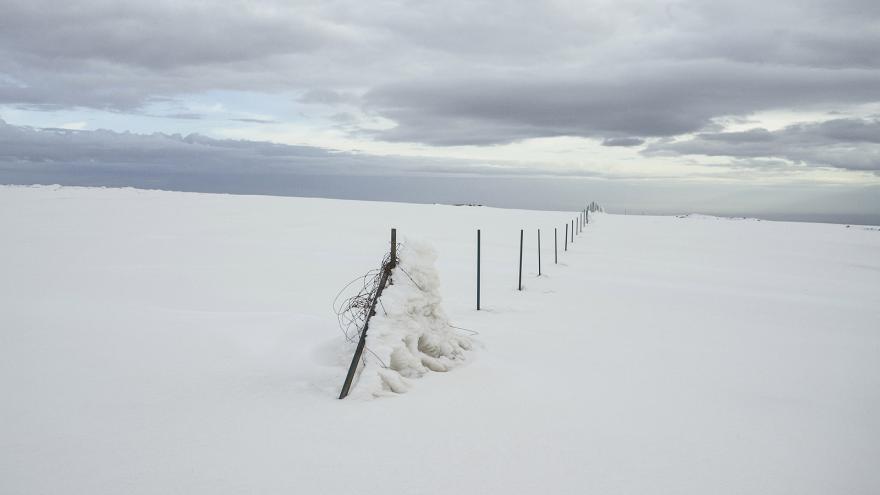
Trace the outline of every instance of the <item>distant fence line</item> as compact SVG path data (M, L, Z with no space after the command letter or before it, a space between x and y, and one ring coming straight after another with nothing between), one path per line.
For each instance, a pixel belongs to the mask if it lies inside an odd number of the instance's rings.
M593 200L586 208L578 212L578 216L565 223L563 248L564 252L568 252L569 244L573 244L576 236L581 234L590 222L590 213L604 212L603 208ZM476 309L481 310L481 229L477 229L477 257L476 278L477 282L476 291ZM525 229L520 229L518 273L517 290L521 291L523 287L522 283L524 236ZM542 252L541 229L537 228L537 255L538 277L542 276ZM558 264L559 255L558 248L558 227L554 227L554 264Z
M360 294L352 298L345 308L337 310L338 314L348 311L355 311L357 315L353 322L361 325L358 337L358 342L338 399L343 399L348 395L359 364L363 356L370 319L374 314L377 305L385 287L391 283L391 273L397 263L397 231L392 227L391 232L390 252L383 257L380 269L371 271L368 276L372 276L372 283L365 285ZM565 223L564 236L564 252L568 251L569 243L573 244L576 236L583 233L584 228L590 224L590 213L603 212L603 208L596 202L591 202L570 221ZM477 229L476 244L476 309L481 310L481 229ZM520 229L518 280L517 290L522 291L522 281L524 229ZM538 277L542 276L541 228L537 228L537 251ZM554 264L558 264L559 257L557 232L558 227L554 227Z

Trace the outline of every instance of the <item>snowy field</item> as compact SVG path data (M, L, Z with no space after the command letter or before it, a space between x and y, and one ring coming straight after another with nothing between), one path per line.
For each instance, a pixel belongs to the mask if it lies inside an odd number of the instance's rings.
M0 494L200 494L873 494L880 493L880 231L864 227L726 219L599 215L554 266L551 233L576 213L110 189L0 186ZM393 225L403 240L428 242L436 249L443 308L451 324L479 332L462 365L411 381L408 392L375 398L367 394L336 400L353 347L343 340L330 304L341 286L380 263ZM474 311L475 228L483 228L483 311ZM519 228L527 229L523 292L516 292ZM537 278L534 229L544 231L544 276Z

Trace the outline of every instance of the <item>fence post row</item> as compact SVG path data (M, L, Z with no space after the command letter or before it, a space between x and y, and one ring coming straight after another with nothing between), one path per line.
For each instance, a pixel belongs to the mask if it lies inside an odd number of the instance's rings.
M363 328L360 333L360 338L351 362L342 388L340 394L339 399L343 399L348 395L350 388L364 349L369 323L371 316L375 314L375 309L386 283L390 282L391 271L396 264L397 259L396 246L396 229L391 229L391 252L389 262L382 266L382 272L376 293L370 304L370 308L365 320Z
M363 354L370 319L375 313L376 306L386 285L392 285L391 271L397 266L397 249L396 228L392 228L391 233L389 261L382 266L380 279L376 293L370 302L370 307L360 334L359 341L347 373L339 398L343 399L348 395L359 363ZM584 227L589 223L589 212L598 210L598 206L593 202L580 213L576 225L575 220L565 224L564 241L564 251L568 251L569 237L569 230L571 233L571 241L573 245L575 233L581 233ZM481 229L477 229L476 309L481 310ZM520 229L519 269L518 274L518 290L522 291L522 273L524 229ZM541 232L540 227L537 231L538 263L538 276L542 276L541 243ZM558 264L558 229L554 227L554 264Z

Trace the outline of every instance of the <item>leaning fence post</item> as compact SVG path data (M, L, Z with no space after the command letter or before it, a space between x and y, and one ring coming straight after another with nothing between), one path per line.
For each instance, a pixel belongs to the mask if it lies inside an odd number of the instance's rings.
M348 394L365 346L370 317L375 313L376 306L386 284L390 282L390 276L393 266L396 262L396 229L392 229L391 234L391 255L388 263L383 265L378 287L375 295L370 303L370 307L365 320L356 349L351 362L342 388L340 394L339 399L344 399Z
M567 251L568 245L569 232L569 228L568 224L566 224L565 229L565 237L564 250Z
M519 275L518 290L522 291L522 269L523 247L523 229L521 229L520 243L519 260Z
M558 250L557 243L558 245L557 236L557 228L554 228L554 264L558 264Z
M571 222L571 225L572 236L571 240L572 244L574 243L575 231L575 223L573 219Z
M481 246L481 232L479 228L477 231L477 275L476 282L477 280L476 309L480 311L480 276Z

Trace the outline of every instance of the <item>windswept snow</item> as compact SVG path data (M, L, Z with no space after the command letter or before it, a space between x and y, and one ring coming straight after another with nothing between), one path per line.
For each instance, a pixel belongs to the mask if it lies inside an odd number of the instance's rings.
M367 352L364 358L365 363L349 398L385 395L389 392L400 393L406 392L411 386L412 379L419 378L430 371L445 372L462 363L473 343L467 335L460 335L449 321L442 306L442 297L440 293L440 278L434 266L437 255L430 245L416 240L400 245L399 262L393 273L393 283L384 290L376 316L371 319L366 344Z
M686 221L672 217L592 215L590 224L565 253L559 233L559 265L553 265L553 227L563 228L577 213L111 189L0 187L0 494L334 494L338 493L501 494L876 494L880 488L880 231L834 225L774 222ZM372 326L370 345L389 368L368 360L353 400L336 400L353 348L340 334L331 303L340 286L377 265L388 248L389 227L397 227L400 237L430 243L431 250L412 241L403 266L423 290L415 290L399 272ZM475 311L475 228L483 229L483 311ZM524 291L516 291L519 231L526 228ZM537 277L535 229L542 228L544 276ZM472 338L443 323L480 332ZM389 392L400 384L407 394Z

